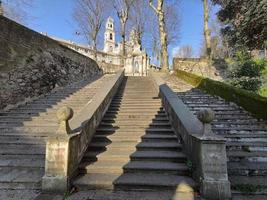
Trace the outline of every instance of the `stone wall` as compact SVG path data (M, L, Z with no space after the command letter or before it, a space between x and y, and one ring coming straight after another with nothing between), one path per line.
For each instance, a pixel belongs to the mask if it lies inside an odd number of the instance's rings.
M218 70L213 66L209 66L208 61L207 59L199 58L174 58L173 61L173 70L182 70L187 72L192 73L206 77L208 77L215 80L221 80L221 72Z
M12 21L4 17L0 16L0 89L0 109L2 109L8 105L17 103L24 100L26 98L37 96L47 93L57 86L63 86L92 77L103 72L102 71L95 61L72 50L60 44L56 41Z
M113 74L122 69L123 69L123 66L122 65L118 65L104 62L97 62L99 66L103 71L105 74Z

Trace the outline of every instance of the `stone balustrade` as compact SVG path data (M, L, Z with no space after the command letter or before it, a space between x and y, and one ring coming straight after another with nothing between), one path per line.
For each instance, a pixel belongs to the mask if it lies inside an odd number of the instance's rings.
M80 113L74 114L72 109L67 107L60 108L57 113L57 115L59 122L59 127L55 135L48 137L46 141L45 175L42 179L42 187L43 191L52 192L64 192L69 190L71 178L76 177L78 166L94 134L97 127L101 121L111 101L122 81L124 76L124 70L120 70L115 76L103 84L103 85L94 97L90 103L86 105ZM76 129L71 129L72 127Z
M226 150L226 142L224 138L216 135L212 132L210 123L214 119L214 115L213 111L209 109L200 111L198 114L198 119L191 113L187 107L166 84L159 85L159 94L162 99L163 105L166 111L170 121L178 137L182 142L184 151L192 165L193 178L199 183L201 196L206 199L230 199L231 195L230 184L228 180Z

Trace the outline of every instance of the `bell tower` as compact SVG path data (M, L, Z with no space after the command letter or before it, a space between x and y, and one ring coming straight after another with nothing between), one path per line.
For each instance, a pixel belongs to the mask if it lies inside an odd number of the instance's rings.
M104 38L104 52L109 53L107 52L111 53L114 52L115 46L115 35L114 26L114 22L113 18L109 17L107 20L106 24L106 28Z

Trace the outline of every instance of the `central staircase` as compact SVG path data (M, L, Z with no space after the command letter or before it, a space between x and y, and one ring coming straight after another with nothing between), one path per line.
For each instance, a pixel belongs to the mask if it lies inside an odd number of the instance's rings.
M193 192L196 186L195 182L190 177L190 171L187 166L186 156L182 152L182 146L175 135L159 99L151 78L145 77L125 77L118 92L112 101L109 108L105 114L100 125L97 130L87 151L79 166L79 175L73 183L78 190L91 190L95 189L110 190L171 190L179 192L179 188L183 188L183 193L186 187L188 192Z

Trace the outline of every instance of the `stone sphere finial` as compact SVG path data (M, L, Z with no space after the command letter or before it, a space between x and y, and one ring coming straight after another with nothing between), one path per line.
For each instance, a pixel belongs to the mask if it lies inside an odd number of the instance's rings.
M57 131L58 134L69 134L71 133L71 129L70 128L69 123L68 121L72 118L74 113L72 108L65 106L58 109L57 113L57 117L59 121L59 127Z
M198 118L203 124L210 123L214 120L215 116L214 111L212 109L208 108L207 109L203 109L199 111L198 110L197 116Z
M65 106L60 108L59 108L57 112L57 117L59 121L59 122L66 121L70 120L73 116L74 113L72 108Z

